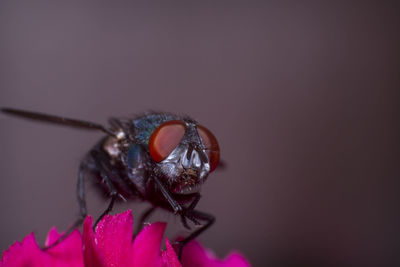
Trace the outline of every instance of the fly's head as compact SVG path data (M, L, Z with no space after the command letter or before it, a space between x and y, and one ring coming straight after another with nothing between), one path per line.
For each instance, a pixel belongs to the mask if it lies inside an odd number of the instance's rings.
M219 159L219 148L217 140L211 132L206 128L189 119L172 120L162 123L152 134L149 141L149 152L152 159L155 163L154 171L157 176L168 186L170 191L175 194L186 194L198 192L202 184L206 179L209 173L217 167Z

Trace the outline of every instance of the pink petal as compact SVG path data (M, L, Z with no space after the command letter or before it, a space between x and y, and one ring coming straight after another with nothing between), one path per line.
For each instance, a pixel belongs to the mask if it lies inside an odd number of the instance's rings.
M89 216L91 215L87 216L84 222L83 229L83 244L84 262L86 267L100 267L105 266L105 262L101 257L100 253L97 251L93 230L92 231L93 220L91 216Z
M18 241L11 245L9 249L4 252L2 258L2 266L5 267L11 266L14 267L33 266L31 267L42 266L46 266L47 262L43 252L40 249L36 241L33 232L23 239L22 243L18 242Z
M47 250L46 253L52 266L60 266L58 267L66 266L70 266L83 267L82 242L81 235L78 230L75 230L64 240L55 246ZM59 234L55 228L52 228L49 233L46 241L46 245L50 244L54 242L60 238L63 234Z
M163 234L167 223L156 222L144 228L138 235L135 239L133 245L133 249L132 253L134 262L133 266L138 267L145 267L149 266L153 267L162 266L160 251Z
M97 250L101 253L103 258L105 261L105 266L132 266L133 260L131 252L133 218L130 210L113 216L107 214L98 224L95 233L95 239L97 246Z
M85 219L83 227L83 238L78 231L72 232L65 240L44 252L40 249L33 234L28 235L22 242L16 242L4 253L0 262L0 267L54 266L59 267L109 267L178 267L226 267L230 266L237 267L247 267L251 265L238 253L232 253L224 260L216 259L212 254L195 241L188 243L183 250L182 265L178 260L177 256L168 239L166 241L166 251L159 252L166 223L155 223L144 228L132 243L132 219L131 210L114 216L105 216L98 225L95 234L92 229L93 219L89 216ZM53 227L49 233L45 245L51 244L63 236Z
M210 252L205 250L197 241L191 241L184 247L182 257L182 265L186 267L186 266L193 267L235 267L247 267L251 266L243 256L236 252L231 253L226 259L222 260L216 259L214 255Z
M62 267L66 266L79 267L83 267L81 238L78 231L75 231L58 245L46 251L41 250L36 241L33 233L23 239L22 243L18 242L14 243L3 255L1 265L3 267L13 266L18 267L33 266L31 267L42 266L53 266ZM49 232L48 240L52 241L57 240L60 236L54 228Z
M224 263L223 267L224 266L239 266L248 267L252 266L250 264L244 256L238 252L232 252L225 258Z
M181 263L179 261L177 256L168 239L166 239L166 251L162 251L162 257L163 265L166 267L182 267Z
M54 227L52 227L49 232L46 239L45 244L45 246L47 246L53 243L59 239L62 235L63 234L58 233L57 229Z

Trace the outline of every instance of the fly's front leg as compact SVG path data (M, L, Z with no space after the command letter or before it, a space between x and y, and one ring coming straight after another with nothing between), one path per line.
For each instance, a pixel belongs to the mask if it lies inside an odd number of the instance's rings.
M172 207L175 214L180 214L183 210L182 206L173 199L173 198L165 187L159 179L155 176L152 176L163 195L171 206Z
M181 260L182 254L183 249L186 244L197 237L211 226L215 222L215 218L213 215L202 212L195 209L201 197L200 193L196 193L194 199L191 203L181 214L181 218L182 222L185 227L187 226L187 219L191 220L195 225L201 225L199 221L205 222L206 223L193 232L186 238L178 242L179 246L178 258Z
M189 230L191 229L187 222L188 215L187 211L194 210L194 209L197 205L201 197L200 193L196 193L195 192L193 201L191 203L188 208L185 209L186 212L182 212L181 215L181 221L184 227L188 229ZM196 225L200 225L200 222L194 218L188 218Z
M197 237L206 230L215 222L215 218L213 215L196 210L192 209L193 210L186 209L183 215L195 223L197 222L195 221L203 221L206 223L203 225L184 239L178 242L179 246L178 258L181 260L182 254L183 249L186 244Z
M166 199L173 209L175 214L179 214L181 217L181 221L185 228L186 228L190 230L190 228L187 222L186 218L188 218L194 222L195 224L199 224L199 223L195 218L189 217L187 215L187 208L183 208L180 204L176 202L165 187L157 177L153 177L153 178L160 189L163 195ZM195 198L191 204L190 203L189 209L193 209L197 204L201 196L197 193Z
M190 220L194 223L198 225L200 220L206 223L203 225L184 239L178 242L179 244L179 251L178 255L180 261L181 260L182 252L184 246L190 241L194 239L206 230L215 222L215 218L213 215L202 212L194 209L201 197L201 195L197 193L193 201L187 208L183 208L180 204L176 202L165 187L158 178L154 176L153 178L158 186L163 195L169 203L173 209L175 213L180 215L184 225L188 226L186 219Z

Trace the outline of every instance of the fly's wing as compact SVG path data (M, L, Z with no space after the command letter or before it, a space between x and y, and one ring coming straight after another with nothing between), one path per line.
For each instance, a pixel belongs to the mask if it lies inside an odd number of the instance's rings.
M109 135L114 136L113 132L103 126L99 124L87 121L74 119L53 115L46 114L42 113L23 110L11 108L1 108L2 112L9 115L19 117L26 119L54 124L66 126L76 128L90 130L99 130L104 132Z

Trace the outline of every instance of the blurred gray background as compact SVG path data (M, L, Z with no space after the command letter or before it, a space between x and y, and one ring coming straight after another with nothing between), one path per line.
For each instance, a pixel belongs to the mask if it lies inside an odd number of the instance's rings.
M400 263L399 248L399 165L398 94L400 82L399 46L400 5L397 1L318 2L180 1L20 1L2 0L0 4L0 106L8 106L107 123L107 117L133 115L150 109L189 114L214 132L220 143L222 156L228 166L227 170L213 173L205 185L199 208L216 215L217 223L199 239L221 257L237 248L256 266L395 266ZM65 230L79 214L74 191L79 160L103 134L34 123L0 115L0 198L1 208L0 247L2 251L34 230L40 243L52 225ZM151 220L169 220L169 229L166 235L171 238L182 230L179 221L171 215L161 212ZM98 215L106 204L93 193L88 201L91 214ZM119 206L116 211L132 208L135 219L146 206L128 202Z

